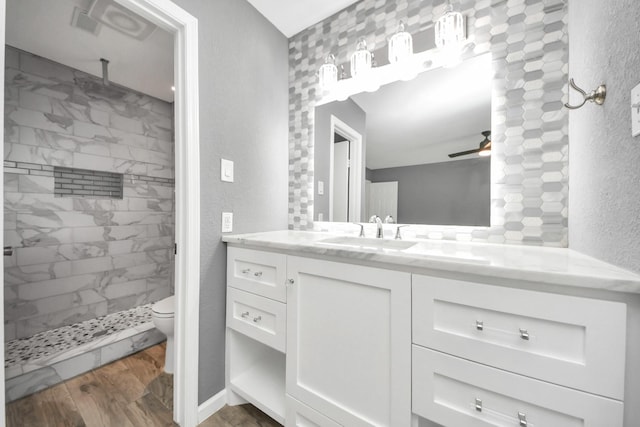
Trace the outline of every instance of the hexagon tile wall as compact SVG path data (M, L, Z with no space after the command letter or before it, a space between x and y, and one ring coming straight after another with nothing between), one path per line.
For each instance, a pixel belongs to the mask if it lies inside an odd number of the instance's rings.
M468 58L491 51L495 73L492 107L492 205L490 227L458 227L414 226L416 234L431 238L501 243L555 246L567 247L568 147L568 115L563 106L567 88L568 48L566 0L454 0L452 5L466 16L468 33L472 46L465 54ZM434 17L439 17L445 7L442 0L363 0L292 37L289 42L290 69L289 142L289 229L311 229L313 225L313 146L314 105L320 98L317 82L316 72L328 53L335 53L338 63L346 63L358 37L364 36L373 50L385 44L401 19L405 20L408 32L419 33L433 26Z

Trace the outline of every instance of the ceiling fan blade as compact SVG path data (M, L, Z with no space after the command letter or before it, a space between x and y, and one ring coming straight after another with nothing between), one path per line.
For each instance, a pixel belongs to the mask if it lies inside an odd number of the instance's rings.
M477 153L482 150L479 148L477 149L476 149L465 151L454 153L447 155L451 158L470 154Z

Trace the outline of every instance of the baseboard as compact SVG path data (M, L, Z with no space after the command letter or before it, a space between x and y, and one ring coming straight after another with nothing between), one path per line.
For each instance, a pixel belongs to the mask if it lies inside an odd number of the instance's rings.
M218 393L207 400L198 406L198 424L203 422L212 415L223 407L226 403L226 389L224 389Z

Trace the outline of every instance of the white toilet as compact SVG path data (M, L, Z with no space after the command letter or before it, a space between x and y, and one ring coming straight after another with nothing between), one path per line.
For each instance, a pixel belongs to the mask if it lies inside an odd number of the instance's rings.
M152 309L152 316L153 322L156 328L167 336L164 372L172 374L174 371L174 325L175 301L175 296L170 296L153 304Z

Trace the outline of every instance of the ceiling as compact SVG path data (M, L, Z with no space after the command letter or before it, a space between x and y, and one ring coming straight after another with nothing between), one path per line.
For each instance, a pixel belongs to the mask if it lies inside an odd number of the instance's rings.
M484 138L480 132L491 129L491 114L492 70L490 55L483 55L464 62L454 68L439 68L424 72L409 82L400 81L384 86L374 93L365 92L350 97L366 112L366 166L371 169L395 167L473 158L478 154L458 157L453 160L447 156L451 153L478 148L479 144Z
M88 73L97 76L102 76L101 57L109 60L109 81L170 102L173 98L173 36L158 27L144 40L139 40L115 30L107 25L101 25L97 35L71 25L74 8L78 7L88 11L93 4L93 0L55 0L55 7L51 7L51 0L7 0L6 19L6 44ZM127 16L120 14L119 21L125 24L142 19L127 10Z
M258 11L288 38L357 2L359 0L248 0Z
M171 89L173 85L173 35L157 27L145 40L139 40L115 30L107 25L101 25L97 35L71 25L73 13L76 7L89 12L95 0L55 0L55 7L50 7L52 0L7 0L6 43L12 46L99 77L103 76L100 58L109 59L109 80L114 83L171 102L174 95ZM288 38L356 2L356 0L247 0ZM141 19L131 12L126 11L132 19ZM105 1L113 4L112 0Z

